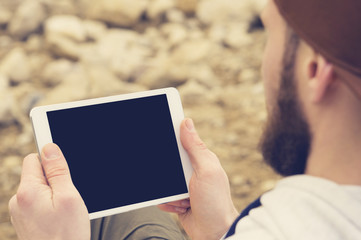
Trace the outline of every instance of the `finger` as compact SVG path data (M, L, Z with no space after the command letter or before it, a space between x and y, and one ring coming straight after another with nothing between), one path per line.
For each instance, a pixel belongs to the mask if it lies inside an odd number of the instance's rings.
M181 141L184 148L187 152L190 158L192 165L193 169L197 172L198 169L202 169L202 167L208 165L209 161L213 159L213 160L217 160L216 156L207 148L205 144L200 138L197 132L191 119L185 119L181 125L180 131Z
M187 212L189 208L186 208L174 206L166 204L160 204L162 205L158 205L158 208L163 211L171 213L182 214L186 213Z
M188 199L182 199L184 200L175 201L166 203L163 205L176 206L174 207L188 208L192 205L190 205L190 200Z
M68 188L73 186L68 165L63 154L60 149L56 144L50 143L45 145L43 149L41 154L42 164L46 178L49 184L53 191L65 191L70 189Z
M46 183L46 181L40 161L39 157L37 154L33 153L25 157L23 163L21 177L20 186L25 184L26 185L31 184L35 181L42 183Z
M13 195L11 199L10 199L8 204L9 214L11 218L12 221L14 216L17 212L16 210L17 208L17 199L15 194L14 197Z
M9 205L15 206L14 209L18 203L20 207L26 206L30 206L33 202L39 189L39 186L47 186L47 182L43 172L39 158L37 154L31 154L24 158L21 176L20 184L16 194L10 201Z

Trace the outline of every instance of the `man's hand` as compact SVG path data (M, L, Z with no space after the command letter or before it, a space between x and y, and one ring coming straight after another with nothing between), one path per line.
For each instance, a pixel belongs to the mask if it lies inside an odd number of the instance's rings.
M43 149L40 162L37 154L31 154L24 159L20 185L16 195L13 196L9 203L9 207L11 219L20 240L47 240L51 239L64 240L90 240L90 223L86 207L80 195L74 186L71 179L69 170L65 159L60 149L54 144L48 144Z
M204 143L200 139L194 127L191 119L186 119L182 122L181 129L181 141L190 158L194 171L190 181L189 189L190 191L190 199L178 201L160 205L159 208L165 211L177 213L182 224L185 230L193 240L198 240L205 239L210 240L215 239L219 240L227 231L238 214L231 199L230 190L228 179L226 174L221 166L219 161L215 154L208 150Z

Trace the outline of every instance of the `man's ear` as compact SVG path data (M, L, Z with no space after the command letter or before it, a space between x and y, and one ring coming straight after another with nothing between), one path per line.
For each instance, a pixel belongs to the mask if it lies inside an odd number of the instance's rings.
M326 95L327 91L334 80L335 76L335 71L334 66L321 56L319 55L315 57L315 59L311 62L310 62L308 67L309 69L309 85L311 93L311 98L312 102L317 103L321 102L322 100Z

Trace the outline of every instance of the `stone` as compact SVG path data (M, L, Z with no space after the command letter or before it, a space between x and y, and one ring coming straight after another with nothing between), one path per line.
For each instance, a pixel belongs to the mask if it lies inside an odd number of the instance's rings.
M141 36L135 32L127 30L111 30L106 33L99 41L96 47L97 49L97 55L100 61L107 63L109 67L117 76L126 81L134 76L143 66L146 58L152 54L151 42L143 36Z
M124 54L124 50L125 52L129 47L129 46L133 45L140 39L140 35L134 31L121 29L114 29L106 32L99 40L96 47L97 47L98 53L100 58L105 59L109 59L116 55L120 54Z
M161 31L166 37L170 46L174 46L179 44L181 43L187 38L188 34L186 27L184 25L176 23L167 23L162 26Z
M148 61L148 63L145 69L136 80L136 82L147 87L151 89L157 88L172 87L176 87L184 84L189 78L189 65L184 63L175 62L165 54L161 53L153 59Z
M28 118L30 111L36 104L39 101L43 98L43 93L39 90L32 85L34 84L28 83L24 83L24 84L11 88L11 91L13 95L16 100L16 106L13 107L13 112L19 122L20 122L24 125L26 125L29 120Z
M192 14L195 13L198 5L199 0L176 0L176 7L182 11L188 14Z
M0 28L2 28L6 27L11 20L13 14L12 13L10 10L4 8L0 8Z
M86 71L83 66L79 66L70 74L59 84L55 87L50 89L45 95L43 99L36 104L38 105L44 105L74 101L88 98L89 90L89 82Z
M233 85L229 87L224 87L219 91L223 91L219 94L219 103L223 106L227 107L229 109L234 109L234 110L243 108L244 107L242 99L247 97L251 94L248 89L245 88L240 85Z
M22 158L18 156L17 158L14 154L9 156L4 156L2 157L3 159L1 163L2 167L0 170L0 174L1 176L0 180L1 182L0 186L2 190L3 193L7 193L11 190L17 188L19 183L19 179L21 175L21 170ZM2 236L6 237L5 236L1 230ZM13 239L11 238L7 238L7 237L4 239ZM5 196L7 195L3 195L1 196ZM13 176L15 175L16 177Z
M200 29L196 27L195 27L189 31L188 35L188 39L191 40L204 40L206 39L205 36L204 32ZM188 20L188 23L192 22L192 20ZM190 25L192 25L191 23Z
M233 186L237 187L241 187L243 185L248 184L246 183L247 179L243 176L239 175L234 175L230 180L230 184Z
M13 96L10 91L1 91L0 94L1 98L0 107L0 125L8 125L12 123L14 123L15 119L13 112L12 108L13 109L15 105L15 100Z
M26 51L30 52L34 52L41 51L43 48L44 44L44 40L41 36L34 34L32 35L30 35L26 42L26 47L25 45Z
M210 66L204 63L200 63L198 64L190 65L188 70L189 78L196 80L196 81L209 89L216 87L220 85L220 82Z
M208 96L209 98L208 90L207 88L196 81L194 80L189 80L188 82L178 88L180 94L182 99L182 103L186 106L203 104L208 102L209 101Z
M10 82L7 76L6 76L2 74L0 74L0 92L7 91L9 87L10 83Z
M1 62L0 65L0 73L1 73L8 77L13 84L19 84L26 81L30 80L31 74L29 63L27 55L23 49L19 47L12 49L4 58Z
M246 46L252 43L253 39L251 35L247 34L248 26L247 24L239 23L234 23L232 24L228 24L226 32L224 39L224 43L228 46L234 48L240 48L244 46Z
M52 56L51 56L45 51L37 51L37 52L30 53L28 58L29 60L29 65L31 69L32 74L30 83L38 83L40 80L41 75L46 65L53 60Z
M172 56L171 56L174 62L182 63L186 62L187 63L192 63L201 61L206 59L212 51L212 48L215 46L210 41L203 39L199 39L201 40L195 40L187 41L180 45L173 51Z
M89 80L89 84L90 88L89 93L90 97L101 97L105 96L121 94L134 92L143 91L147 90L147 88L134 83L130 83L122 81L113 73L107 68L103 66L98 65L94 66L88 65L90 66L86 66L87 79Z
M86 42L88 43L84 43L79 46L79 57L78 62L88 64L90 63L91 64L108 65L109 64L107 60L106 59L102 57L102 53L99 52L98 43L96 42Z
M178 9L171 9L166 12L166 18L168 22L181 23L183 23L185 20L185 16L183 12Z
M249 68L244 68L246 69L242 69L238 77L238 80L240 83L245 82L256 82L258 80L257 78L259 74L257 73L255 69Z
M81 19L75 16L67 15L58 15L50 18L45 22L45 37L47 46L50 51L54 54L59 57L63 57L68 58L72 60L78 60L81 52L79 44L87 39L87 33L83 23Z
M143 35L145 40L146 38L151 44L152 49L156 54L157 55L169 55L169 51L170 45L169 45L167 40L157 28L153 27L149 27L145 32Z
M84 20L83 23L84 28L86 33L87 39L89 39L95 41L99 40L106 32L107 28L105 24L103 22L92 20Z
M137 23L141 16L146 10L148 4L148 0L116 0L118 1L110 0L82 0L82 5L84 9L85 16L92 19L103 21L116 26L125 27L129 27L133 26Z
M163 79L163 84L162 81L159 81L159 87L176 87L185 83L190 79L190 64L180 64L176 62L169 62L165 67L165 73Z
M2 35L4 36L0 36L0 53L2 57L6 52L7 54L8 49L11 49L13 44L13 41L11 37L10 36Z
M147 17L151 19L155 19L160 18L162 14L171 9L175 6L175 4L174 0L151 0L149 3L146 13L147 13Z
M110 69L119 77L125 81L132 81L134 77L136 77L140 71L141 73L145 67L145 63L146 54L147 54L146 50L139 48L130 49L126 55L117 55L119 56L113 58L111 62Z
M260 4L259 3L255 4L255 2L262 1L264 2L264 0L244 0L240 1L228 0L214 0L210 1L206 0L202 0L199 4L197 10L197 16L202 23L211 25L216 23L229 22L241 22L250 21L256 13L255 7L259 11L258 9Z
M77 9L77 4L75 4L76 2L72 0L63 0L59 1L49 0L41 0L44 4L49 13L50 16L59 15L69 14L70 15L77 15L78 10Z
M136 80L139 84L147 86L149 88L174 87L182 85L190 79L194 79L204 86L208 88L219 85L219 81L213 72L213 71L205 62L206 59L213 54L213 50L216 50L216 47L212 46L212 44L206 40L207 41L187 41L182 44L173 51L173 55L169 56L166 52L162 54L161 51L158 56L149 61L145 69Z
M40 2L36 0L27 0L22 2L15 12L13 17L9 24L8 28L11 35L21 39L25 38L35 31L37 31L40 27L47 16L44 6Z
M21 166L22 162L22 160L19 156L13 155L12 156L8 156L4 159L2 164L3 166L4 167L8 169L16 168L20 166Z
M273 180L269 179L271 180L267 180L263 182L262 183L261 187L264 192L266 192L272 189L276 186L277 182L278 181L271 179Z
M68 60L64 59L60 59L49 63L46 65L41 75L41 80L44 85L49 86L53 86L57 85L63 81L76 67L76 64Z
M251 7L252 10L257 12L259 13L263 10L267 3L267 0L252 0L252 4L253 4Z
M50 34L46 36L46 45L50 52L56 56L57 57L62 57L67 58L73 60L77 60L80 58L81 54L81 50L78 44L68 38L59 36L57 35L52 35Z
M24 156L34 149L34 148L29 147L32 146L34 143L34 137L33 130L31 126L27 125L22 132L17 138L16 143L15 145L19 148L19 152ZM19 173L21 173L21 169L19 169ZM14 169L15 171L17 170L15 169Z
M75 16L69 15L55 15L57 16L53 16L46 20L45 25L45 34L48 36L54 36L67 38L74 41L78 42L82 42L86 40L87 37L86 30L83 23L81 19Z
M214 24L209 27L208 34L208 38L214 42L223 44L225 36L227 33L227 26L224 25L226 24L221 24L221 23L219 24Z
M142 73L134 81L140 85L145 86L151 89L159 88L161 87L165 87L165 84L170 83L169 79L166 79L165 74L166 76L166 69L168 69L168 64L169 64L168 60L166 56L161 54L148 62L148 65Z
M1 235L3 238L4 239L16 239L17 237L17 235L10 221L6 221L0 225L0 229ZM6 205L7 204L1 204L3 205L0 209L1 214L8 214L8 209ZM0 180L5 179L7 179L8 175L6 172L5 172ZM17 188L13 188L11 193L15 193L14 189L16 189ZM5 180L4 183L5 181L7 182L9 180ZM3 189L2 192L5 192ZM10 194L9 197L10 199ZM1 172L0 174L2 174ZM4 196L6 196L5 194Z

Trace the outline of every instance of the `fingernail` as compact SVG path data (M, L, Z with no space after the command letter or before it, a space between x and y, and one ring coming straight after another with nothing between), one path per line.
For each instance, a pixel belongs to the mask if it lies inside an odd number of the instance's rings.
M188 200L182 200L181 203L182 206L185 207L190 207L190 201Z
M190 131L194 131L194 124L192 119L187 119L185 123L188 130Z
M188 209L177 207L175 207L175 210L179 213L185 213L187 210Z
M61 156L60 149L54 144L46 144L48 145L44 146L43 151L45 158L49 160L56 159L60 157Z

